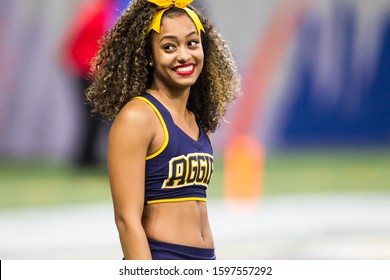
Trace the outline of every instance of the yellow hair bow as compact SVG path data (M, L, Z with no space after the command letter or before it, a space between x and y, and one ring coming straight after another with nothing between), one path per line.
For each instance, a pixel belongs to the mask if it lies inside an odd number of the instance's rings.
M158 10L156 15L151 24L148 30L148 32L153 29L154 30L158 33L160 33L160 30L162 17L165 11L174 6L181 9L185 10L190 17L192 19L196 26L198 33L200 33L201 29L204 33L205 32L204 28L199 18L195 12L187 7L188 3L189 4L194 0L147 0L147 1L155 4L158 6Z

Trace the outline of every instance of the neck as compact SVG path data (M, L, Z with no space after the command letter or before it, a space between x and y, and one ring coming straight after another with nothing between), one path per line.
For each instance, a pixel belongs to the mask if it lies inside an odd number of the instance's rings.
M153 83L148 92L157 98L171 113L180 115L184 116L187 112L187 104L190 92L190 87L185 88L181 89L182 88L176 89L168 89L167 87Z

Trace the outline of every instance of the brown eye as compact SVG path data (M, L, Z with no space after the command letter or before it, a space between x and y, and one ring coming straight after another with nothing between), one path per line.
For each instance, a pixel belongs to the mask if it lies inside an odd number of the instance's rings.
M196 41L192 41L188 42L188 44L189 47L194 47L198 45L199 43Z
M171 44L166 44L168 45L164 45L163 48L165 51L173 51L175 48L175 46Z

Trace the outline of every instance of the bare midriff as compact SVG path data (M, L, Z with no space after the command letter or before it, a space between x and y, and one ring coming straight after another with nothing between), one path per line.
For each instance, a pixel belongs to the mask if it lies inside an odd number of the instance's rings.
M145 206L142 221L143 226L147 236L150 239L163 242L202 248L214 248L214 243L208 220L207 210L207 206L206 202L196 201L186 201L184 202L174 202L153 204Z

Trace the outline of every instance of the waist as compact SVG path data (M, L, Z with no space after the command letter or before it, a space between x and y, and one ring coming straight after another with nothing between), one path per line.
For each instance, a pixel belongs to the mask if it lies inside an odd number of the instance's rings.
M148 241L152 256L152 260L216 260L215 252L214 248L200 248L181 245L162 242L148 239Z
M202 248L213 248L214 244L207 213L207 206L205 202L199 201L185 201L183 202L176 202L153 204L144 207L142 222L145 232L148 238L153 240Z

